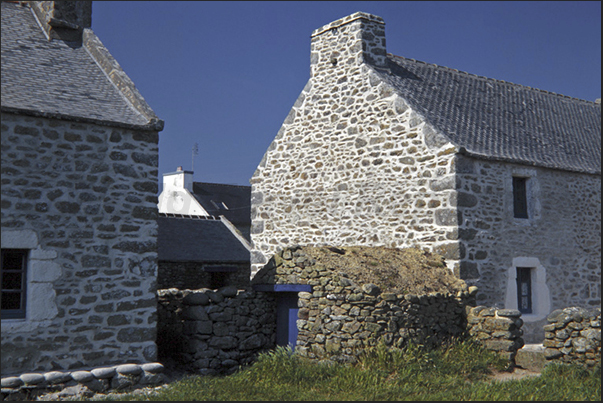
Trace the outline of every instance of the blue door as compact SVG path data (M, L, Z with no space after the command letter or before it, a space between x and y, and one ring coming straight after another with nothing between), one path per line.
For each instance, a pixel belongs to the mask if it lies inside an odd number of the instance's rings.
M279 346L290 346L294 351L298 334L297 323L299 307L298 306L298 296L296 292L284 292L282 293L278 293L277 302L276 335L276 344Z

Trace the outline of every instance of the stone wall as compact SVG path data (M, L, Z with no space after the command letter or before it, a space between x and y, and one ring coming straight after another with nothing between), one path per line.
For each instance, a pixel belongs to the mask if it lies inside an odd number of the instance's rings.
M2 113L2 181L1 196L2 248L29 248L26 319L2 320L2 374L72 370L81 367L103 366L128 362L138 363L155 361L157 246L157 191L158 133L82 123Z
M482 344L485 348L497 352L506 359L513 363L518 350L524 346L522 326L524 321L521 318L521 313L517 310L498 309L490 307L480 306L475 307L467 307L467 317L468 331L469 335Z
M292 282L311 285L312 292L299 292L299 319L297 323L299 332L295 351L300 355L319 360L325 359L353 363L365 348L384 342L387 346L402 347L409 342L432 347L440 345L445 341L472 336L490 350L497 351L513 365L516 351L523 346L520 329L522 325L521 314L515 310L499 310L475 305L476 286L454 293L439 292L421 295L392 293L381 289L375 284L355 284L346 273L329 268L306 255L302 248L293 247L279 251L255 277L252 283L263 284L287 284Z
M355 15L334 22L313 32L311 47L311 76L250 180L252 186L251 273L253 277L279 248L297 245L420 247L441 254L458 277L479 288L477 303L502 309L517 309L515 267L528 264L532 271L534 310L523 315L526 342L542 343L546 315L554 309L575 305L601 306L600 175L590 175L469 158L447 140L375 73L383 67L385 40L383 25L377 17ZM529 219L513 219L512 180L513 175L528 177Z
M238 269L233 272L219 272L211 271L214 264L210 263L194 262L177 262L159 261L158 268L157 289L164 289L171 288L184 289L219 288L226 285L231 285L241 289L249 289L250 279L249 263L238 263L226 264L230 267L235 267ZM224 284L217 286L213 284L223 282ZM207 267L210 271L205 271Z
M123 392L148 386L159 385L167 380L163 373L164 367L159 363L147 363L142 365L134 364L126 364L75 371L52 371L44 373L26 373L16 376L2 378L2 400L11 401L35 400L39 396L45 394L53 394L56 398L51 400L55 400L92 397L95 393L103 393L112 391Z
M276 310L274 298L268 294L252 291L238 290L231 285L217 290L202 289L198 290L179 290L174 288L157 291L159 303L158 347L160 360L172 362L181 369L187 369L196 373L208 375L233 372L243 365L252 363L258 354L275 347L275 330Z
M601 364L601 311L599 307L592 310L576 307L570 307L553 311L547 318L548 324L544 326L545 338L543 345L545 349L545 356L548 362L574 363L591 368Z
M358 245L400 247L421 246L445 255L451 269L459 257L453 156L456 148L446 141L399 97L392 88L379 79L373 69L375 61L385 54L385 38L383 23L371 17L367 19L342 19L314 32L312 39L311 77L264 156L250 182L252 186L252 277L279 248L295 245L320 245L343 246Z
M553 310L571 306L598 307L601 303L601 251L600 232L601 212L600 207L601 193L600 176L573 173L492 161L482 161L459 155L456 159L457 175L457 204L459 212L460 266L456 273L470 284L477 285L480 291L477 296L477 303L498 308L517 309L516 276L515 266L533 267L532 282L532 314L522 314L526 343L541 343L544 339L543 326L547 324L546 317ZM513 218L512 176L528 177L528 219ZM499 243L504 238L504 247Z

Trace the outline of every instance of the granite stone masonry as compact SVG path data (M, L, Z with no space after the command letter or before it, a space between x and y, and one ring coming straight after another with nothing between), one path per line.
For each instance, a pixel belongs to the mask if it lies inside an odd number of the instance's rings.
M484 306L478 306L476 307L467 307L467 312L468 332L471 337L480 343L487 349L497 352L511 363L515 363L516 352L524 346L524 342L521 336L523 333L522 329L523 321L521 318L521 313L517 310L498 309Z
M384 21L380 18L360 11L313 31L311 39L310 77L252 176L251 277L255 276L279 249L295 245L418 247L444 256L450 271L480 290L476 297L478 304L501 309L518 310L517 268L528 270L531 306L523 307L524 337L527 343L542 343L548 313L569 306L598 307L601 303L601 246L600 105L502 81L491 79L386 53ZM526 218L515 218L513 177L525 180Z
M2 386L4 391L5 377L18 376L27 388L44 380L43 374L56 374L60 380L66 372L74 382L97 382L86 368L101 368L130 363L135 366L156 361L157 196L158 138L164 124L151 109L129 78L92 30L92 2L2 2L1 210L2 288L1 353Z
M379 59L385 52L384 26L381 18L358 13L355 19L344 19L314 33L312 39L311 77L262 160L250 181L252 185L252 277L278 248L293 245L358 245L406 247L419 243L439 248L451 263L459 260L456 213L453 209L456 193L453 166L455 148L442 138L411 109L407 103L378 78L365 60ZM364 38L374 38L374 44L367 48Z
M520 329L522 325L519 311L481 307L475 307L476 286L453 294L442 292L421 295L391 293L374 284L355 284L345 272L339 272L323 265L306 254L302 248L292 247L278 252L254 278L254 284L310 284L313 292L299 292L298 335L295 351L302 356L319 360L328 360L344 363L354 363L365 348L374 346L382 342L391 347L404 347L408 342L434 347L446 341L471 336L487 348L498 352L513 365L516 350L523 346Z
M83 369L75 371L53 371L42 373L25 373L18 376L6 377L1 378L2 388L2 401L14 401L33 400L44 394L53 394L57 398L49 400L57 400L90 397L97 393L116 392L125 392L144 387L160 385L165 382L166 378L163 365L156 362L139 364L125 364L103 367Z
M545 349L544 353L547 363L556 362L576 364L591 368L601 364L601 309L597 308L590 310L577 307L570 307L553 311L547 318L548 324L544 326L545 338L543 345Z
M276 313L275 300L271 295L260 292L240 290L233 286L227 286L216 290L206 289L189 290L165 289L157 291L159 301L158 350L159 360L171 362L179 368L198 374L211 375L232 373L242 366L252 363L259 353L275 347L275 327Z
M156 299L155 294L157 267L156 221L158 136L156 132L145 132L86 123L2 113L2 248L29 249L27 278L28 284L25 319L2 319L2 375L27 371L63 371L83 366L106 365L127 361L146 362L156 360Z
M601 196L600 177L492 161L483 161L459 155L455 160L457 188L455 200L459 217L458 230L460 264L454 272L469 283L477 285L480 291L476 297L480 304L499 308L517 309L516 267L529 267L532 271L532 312L522 314L526 343L542 343L544 336L543 326L547 324L547 315L553 310L574 306L593 308L601 305L601 277L600 204ZM513 218L512 176L529 177L529 219ZM503 240L505 247L501 247L498 240Z

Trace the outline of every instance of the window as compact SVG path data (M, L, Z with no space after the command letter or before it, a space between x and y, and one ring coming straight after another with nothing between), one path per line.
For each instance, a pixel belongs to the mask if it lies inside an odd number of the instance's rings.
M514 216L515 218L519 218L528 219L527 189L527 178L523 177L513 177L513 194Z
M20 319L25 318L26 286L27 260L27 255L28 251L25 249L1 249L1 268L0 273L1 281L1 319Z
M237 272L237 267L231 266L216 265L214 266L205 266L204 269L206 272L210 273L210 281L209 288L213 289L217 289L228 285L228 282L231 277L231 273Z
M532 293L531 268L527 267L517 267L517 277L516 275L517 287L518 309L523 314L532 314Z

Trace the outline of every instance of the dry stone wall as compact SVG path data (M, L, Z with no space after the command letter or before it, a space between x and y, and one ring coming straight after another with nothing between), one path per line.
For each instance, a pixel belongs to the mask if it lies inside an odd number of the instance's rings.
M2 374L72 370L81 367L91 367L129 362L140 363L155 361L157 248L157 189L158 133L77 122L2 113L2 181L1 194L2 248L24 248L29 250L27 302L25 319L2 320Z
M544 328L546 338L543 343L547 362L557 362L578 364L591 368L601 364L601 311L599 307L592 310L576 307L570 307L553 311L547 318L548 323Z
M498 309L490 307L480 306L475 307L467 307L468 334L488 349L497 352L502 356L512 362L514 362L517 351L525 345L522 336L523 332L521 328L523 324L519 310Z
M156 362L141 364L126 364L75 371L52 371L44 373L26 373L16 376L2 378L2 400L11 401L35 400L40 395L52 394L55 398L49 400L57 400L90 397L97 393L103 393L112 391L123 392L144 387L162 384L167 379L163 373L164 369L162 364Z
M243 365L251 364L260 352L265 351L275 346L275 332L276 308L274 298L268 294L252 291L238 290L233 285L216 290L205 289L193 290L179 290L175 288L158 290L159 308L158 346L160 359L170 361L179 367L196 373L208 375L231 373Z

